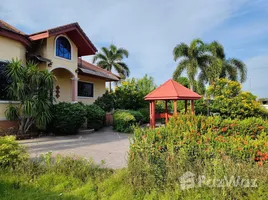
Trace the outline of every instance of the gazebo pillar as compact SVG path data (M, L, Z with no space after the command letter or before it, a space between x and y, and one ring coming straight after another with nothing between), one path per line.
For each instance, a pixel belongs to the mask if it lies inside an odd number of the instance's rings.
M187 100L185 100L185 114L187 114Z
M174 116L177 116L177 100L174 100Z
M169 101L165 100L165 122L167 125L168 121L168 102Z
M150 101L150 124L151 128L155 128L155 101Z
M191 100L191 111L193 115L195 114L194 109L194 100Z

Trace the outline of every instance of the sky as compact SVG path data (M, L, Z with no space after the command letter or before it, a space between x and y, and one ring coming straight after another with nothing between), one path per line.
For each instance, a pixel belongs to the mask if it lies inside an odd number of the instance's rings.
M103 46L108 46L112 43L119 47L123 47L129 51L129 58L125 60L129 67L131 72L131 77L140 78L147 74L153 77L158 85L172 77L173 72L178 64L173 59L172 51L176 45L182 42L189 44L192 39L199 38L208 43L216 40L224 46L228 58L238 58L246 63L248 70L248 79L243 85L244 90L249 91L260 97L268 97L268 0L262 0L150 0L48 0L44 1L28 0L0 0L0 18L24 32L29 34L62 25L74 22L78 22L95 46L99 49ZM92 57L84 57L82 58L91 61Z

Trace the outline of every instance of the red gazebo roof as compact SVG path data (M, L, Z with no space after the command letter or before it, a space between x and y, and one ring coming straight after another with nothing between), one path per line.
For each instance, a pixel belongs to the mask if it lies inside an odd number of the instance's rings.
M201 98L201 96L173 80L171 79L170 79L147 95L145 96L145 100L196 100Z

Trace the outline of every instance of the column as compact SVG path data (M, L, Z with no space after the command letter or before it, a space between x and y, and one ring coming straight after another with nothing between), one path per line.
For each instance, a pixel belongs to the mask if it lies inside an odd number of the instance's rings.
M152 101L152 128L155 128L155 101Z
M70 79L72 80L72 102L75 103L77 102L78 90L78 82L79 78L75 77Z
M176 116L177 116L177 100L174 100L174 111L173 115Z
M191 111L193 115L195 114L194 111L194 100L191 100Z
M185 114L187 114L187 100L185 100Z
M167 125L168 121L168 102L169 101L165 100L165 122Z

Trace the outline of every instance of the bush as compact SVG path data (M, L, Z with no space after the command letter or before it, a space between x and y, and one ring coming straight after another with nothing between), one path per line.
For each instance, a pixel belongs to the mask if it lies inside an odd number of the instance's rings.
M131 176L131 181L136 189L147 191L153 188L158 189L165 189L170 186L172 187L176 185L180 176L187 171L200 175L205 175L220 178L224 175L247 176L254 176L259 173L258 181L265 181L260 173L263 173L262 166L267 168L268 160L268 122L258 118L250 118L243 120L222 119L221 117L212 117L180 115L176 118L171 118L167 126L154 129L145 129L135 128L133 141L130 147L129 156L129 168ZM235 168L240 164L241 168Z
M87 127L90 128L97 130L101 128L103 126L104 122L105 115L105 111L98 106L94 104L90 105L86 105L85 107L86 109Z
M63 102L53 105L52 109L53 117L52 122L50 125L50 130L56 134L76 134L78 130L83 124L85 121L86 117L86 113L85 106L81 103L70 103Z
M0 167L7 167L11 166L13 167L22 163L28 159L28 155L25 148L16 141L14 136L7 136L3 137L0 137Z
M150 112L149 108L141 108L137 110L142 114L143 118L143 122L145 123L149 123L150 119Z
M136 123L136 119L135 119L134 115L132 115L129 111L125 110L116 110L113 116L114 120L113 121L113 126L114 130L118 131L119 132L126 132L126 133L131 131L131 126L135 124Z
M95 101L94 104L98 106L106 112L110 112L114 109L115 105L115 101L114 98L115 98L113 93L108 93L106 90L106 92L102 97L98 97Z
M142 112L131 110L126 111L130 113L130 114L134 116L136 122L140 124L143 123L144 116L140 113Z

